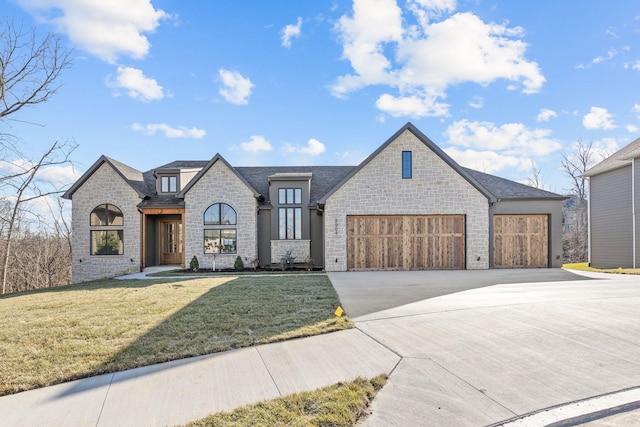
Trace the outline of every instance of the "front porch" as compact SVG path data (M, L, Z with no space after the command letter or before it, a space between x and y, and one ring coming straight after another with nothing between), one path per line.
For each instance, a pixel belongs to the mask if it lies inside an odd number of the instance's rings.
M150 266L178 266L185 268L186 263L185 258L185 249L184 232L185 228L184 219L184 208L180 207L178 208L141 208L142 216L142 241L141 250L142 268L144 269Z

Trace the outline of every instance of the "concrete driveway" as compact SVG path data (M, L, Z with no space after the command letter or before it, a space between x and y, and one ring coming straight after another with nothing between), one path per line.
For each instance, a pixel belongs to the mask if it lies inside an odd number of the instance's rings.
M352 318L427 299L477 288L502 284L583 280L589 278L563 269L504 269L498 270L418 271L347 272L335 272L329 273L330 280L338 293L345 312Z
M640 419L640 312L640 278L620 275L590 275L591 281L560 269L530 272L514 271L448 272L411 274L399 273L331 274L348 313L358 313L355 322L359 330L400 356L400 360L383 389L373 403L370 415L363 424L367 426L411 425L432 426L482 426L486 425L543 426L563 420L564 426L574 425L615 413L611 408L631 408L615 418L606 417L607 425L637 425ZM440 296L372 313L377 304L395 305L411 296L410 289L419 289L414 298L429 294L431 276L441 277ZM486 286L494 280L504 281L503 273L517 281L539 282ZM477 288L447 294L447 284ZM557 274L562 281L545 281L545 274ZM369 294L379 289L386 293L370 301ZM358 302L357 290L362 290L365 303ZM400 288L397 299L393 294L394 285ZM348 280L353 280L354 289L348 290Z

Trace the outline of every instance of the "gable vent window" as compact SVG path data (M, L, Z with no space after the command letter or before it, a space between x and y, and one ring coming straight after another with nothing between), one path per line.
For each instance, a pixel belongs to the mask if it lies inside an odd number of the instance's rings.
M412 177L412 152L410 151L403 151L402 154L402 178L405 179L411 179Z
M177 191L177 177L175 176L162 176L161 179L161 192L164 193L176 193Z
M122 212L117 206L109 204L102 204L93 209L90 215L90 255L123 255L124 251L123 234L123 216Z

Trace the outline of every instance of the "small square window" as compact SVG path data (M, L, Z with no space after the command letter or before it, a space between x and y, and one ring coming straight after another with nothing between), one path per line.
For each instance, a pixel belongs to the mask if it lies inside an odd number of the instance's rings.
M411 179L412 177L412 152L410 151L403 151L402 154L402 178L405 179Z
M161 177L161 192L164 193L173 193L177 192L177 177L175 176L165 176Z

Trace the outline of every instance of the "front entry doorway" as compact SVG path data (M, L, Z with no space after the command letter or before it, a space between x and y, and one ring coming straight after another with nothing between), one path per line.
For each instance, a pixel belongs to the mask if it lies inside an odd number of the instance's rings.
M160 226L161 248L160 265L174 265L182 263L182 243L183 233L181 221L161 221Z

